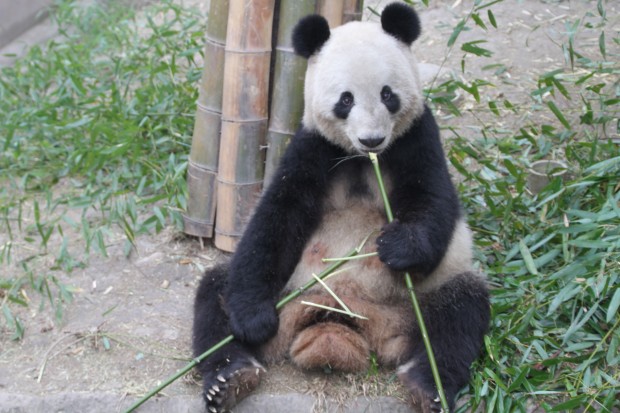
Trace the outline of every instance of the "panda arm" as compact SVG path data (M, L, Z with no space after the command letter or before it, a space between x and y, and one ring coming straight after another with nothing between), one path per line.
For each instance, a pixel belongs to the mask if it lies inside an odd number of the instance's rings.
M429 109L425 108L424 114L412 126L405 136L400 137L384 155L383 164L387 167L393 186L389 196L395 220L384 227L382 233L377 241L379 256L390 268L400 271L410 271L415 277L426 277L436 268L445 254L452 237L457 221L461 214L457 193L451 182L439 136L439 129Z
M327 176L333 162L339 155L336 148L319 135L301 129L290 144L271 183L260 200L231 261L228 288L224 294L231 330L238 339L255 344L264 342L277 333L278 317L275 308L275 302L298 262L308 239L320 221L322 200L327 187Z

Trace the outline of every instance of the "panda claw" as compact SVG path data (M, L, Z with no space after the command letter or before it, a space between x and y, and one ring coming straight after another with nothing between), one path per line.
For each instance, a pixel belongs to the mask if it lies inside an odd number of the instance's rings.
M257 386L260 380L260 372L265 369L252 358L247 359L243 359L232 365L222 367L222 370L216 373L204 382L204 397L207 409L207 413L222 413L230 411L238 402Z

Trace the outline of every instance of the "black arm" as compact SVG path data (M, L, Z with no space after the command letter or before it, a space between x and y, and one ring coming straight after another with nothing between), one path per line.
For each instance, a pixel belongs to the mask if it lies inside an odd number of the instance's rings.
M320 221L322 201L327 188L327 177L330 169L341 154L340 150L320 136L302 128L293 139L284 155L271 183L262 197L242 237L230 264L228 288L224 294L232 332L240 340L252 343L262 343L277 333L278 319L275 309L275 300L290 277L303 251L304 246Z
M414 277L425 277L435 269L445 254L461 212L456 191L451 182L439 136L439 129L429 109L425 108L423 116L415 122L406 134L397 139L391 147L380 156L381 165L390 175L393 187L389 196L395 219L393 223L386 225L377 241L379 256L390 268L400 271L410 271Z

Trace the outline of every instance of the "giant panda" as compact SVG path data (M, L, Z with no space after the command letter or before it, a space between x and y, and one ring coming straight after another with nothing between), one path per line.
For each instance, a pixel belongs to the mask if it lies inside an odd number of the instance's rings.
M480 352L489 320L489 299L485 277L472 269L472 236L465 222L454 186L451 182L436 123L424 100L416 61L410 47L421 31L416 11L401 3L390 4L381 13L381 23L351 22L331 30L323 17L314 14L299 21L292 34L295 52L308 59L302 125L285 152L277 172L263 194L230 262L208 271L200 283L194 303L193 350L196 357L232 333L235 339L199 364L208 412L227 411L257 386L267 364L288 360L303 370L329 368L351 372L366 370L372 353L382 365L393 366L404 386L410 391L413 408L423 412L441 412L441 405L402 271L411 273L447 398L452 408L456 393L468 382L470 365ZM301 300L339 309L336 300L318 283L277 312L276 301L301 286L325 268L324 257L342 257L368 237L362 252L377 251L378 255L350 262L325 282L352 311L366 320L303 304ZM378 154L395 219L389 224L369 157L369 151Z

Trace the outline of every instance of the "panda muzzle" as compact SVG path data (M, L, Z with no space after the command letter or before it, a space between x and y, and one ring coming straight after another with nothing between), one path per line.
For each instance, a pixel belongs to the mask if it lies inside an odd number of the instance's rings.
M386 137L370 137L366 138L360 138L359 141L361 144L370 149L376 148L377 147L384 142L385 138Z

